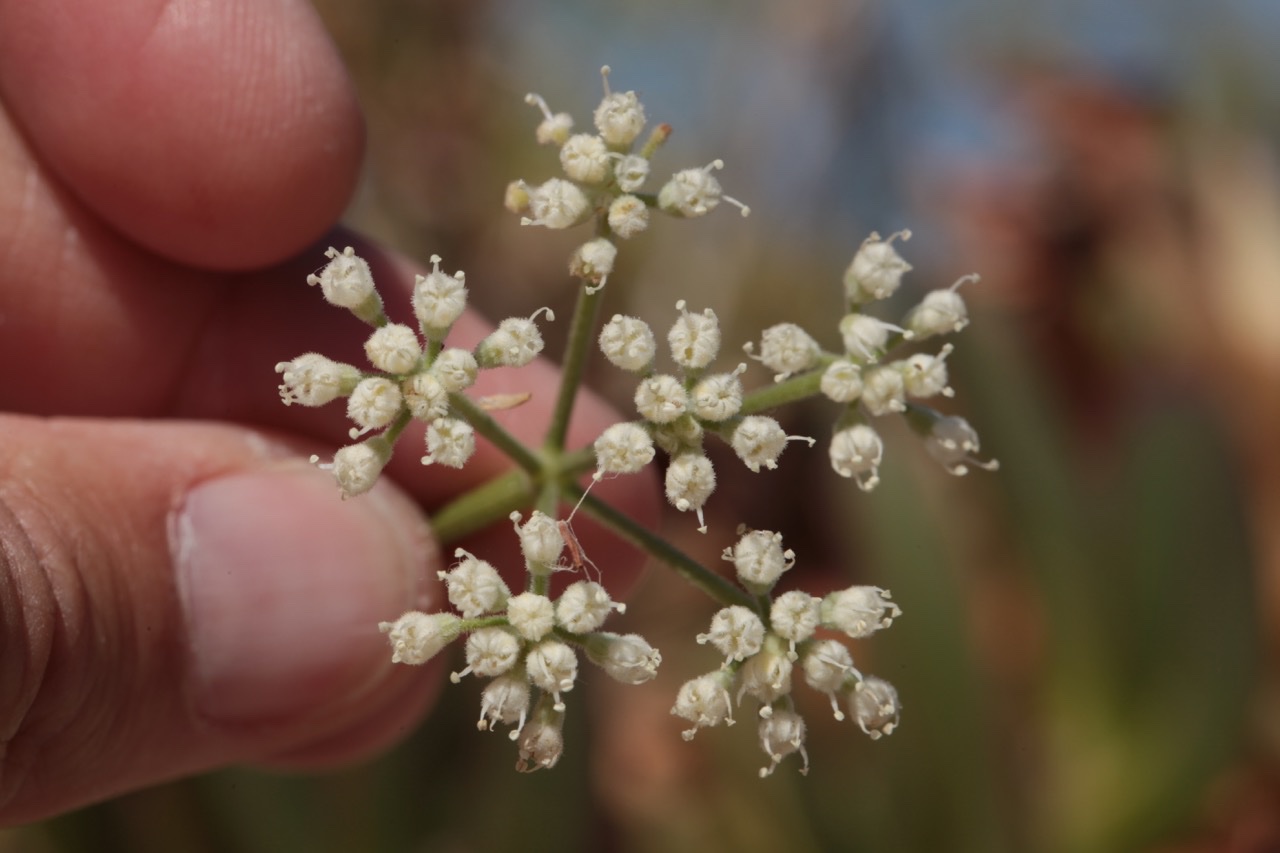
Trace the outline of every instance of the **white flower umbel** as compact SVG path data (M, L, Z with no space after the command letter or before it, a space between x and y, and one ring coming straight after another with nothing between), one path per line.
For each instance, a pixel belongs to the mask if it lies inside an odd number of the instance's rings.
M745 351L775 373L774 382L781 382L793 374L805 371L815 366L821 354L821 347L803 328L793 323L781 323L764 330L761 337L760 354L754 356L752 344L748 342L744 347Z
M912 232L904 230L894 233L884 240L874 231L862 244L844 275L844 284L846 296L851 303L856 305L872 300L886 299L898 289L903 274L913 268L898 253L892 244L896 239L909 240Z
M407 374L416 368L422 356L422 349L417 335L408 325L389 323L374 331L366 341L364 348L369 361L379 370L392 374Z
M430 259L433 268L430 274L416 276L412 300L413 309L424 335L430 340L442 340L452 325L461 315L466 306L467 296L464 272L458 271L452 277L440 271L440 256L432 255Z
M349 434L352 440L370 431L386 426L402 411L404 401L399 388L394 381L383 377L368 377L359 382L348 399L347 414L359 426L350 430Z
M565 629L576 634L585 634L599 629L613 610L624 611L626 605L613 602L607 591L600 584L589 581L578 581L568 586L557 600L555 607L555 618L557 623Z
M958 292L961 285L980 280L979 275L971 274L960 278L948 288L932 291L925 296L921 303L911 309L903 320L903 324L918 339L960 331L969 323L966 305Z
M607 220L610 230L617 236L623 239L629 239L647 229L649 222L649 210L642 200L633 195L627 194L615 198L609 205L607 216Z
M725 656L727 662L744 660L759 652L763 644L765 633L765 626L759 616L747 607L735 605L720 610L714 615L708 632L697 635L696 639L699 644L709 643Z
M743 533L735 545L724 550L721 558L733 563L739 580L748 590L758 594L765 594L784 573L795 565L795 553L789 549L783 550L781 533L765 530L752 530Z
M709 308L700 313L691 313L687 310L685 300L679 300L675 305L680 314L668 334L668 342L673 360L685 370L701 370L710 364L718 354L721 342L721 332L716 314Z
M683 384L678 378L667 374L646 377L637 386L634 398L637 411L643 419L654 424L665 424L673 422L685 413L688 403L688 396Z
M971 464L992 472L1000 467L997 460L979 460L976 456L980 449L979 437L974 429L963 417L948 416L935 419L924 441L925 450L950 473L957 476L965 476Z
M578 247L570 258L569 271L572 276L594 283L594 287L587 285L587 293L594 293L604 286L612 270L617 254L617 248L607 238L596 238Z
M393 651L392 662L418 665L425 663L459 635L461 621L457 616L447 613L428 614L410 610L393 622L381 622L378 627L381 632L387 634Z
M896 603L892 601L890 591L874 586L858 585L828 594L821 602L821 625L838 630L855 639L869 636L882 629L888 627L903 613Z
M404 402L412 416L421 421L430 422L445 415L449 409L448 393L442 383L430 372L423 372L407 378L401 386Z
M555 609L553 603L545 596L531 592L525 592L508 598L506 612L509 623L523 637L532 642L542 640L555 627Z
M874 365L863 371L863 388L861 396L862 403L871 414L878 416L906 411L906 392L903 371L896 362L884 365Z
M278 387L282 402L287 406L295 403L311 407L320 406L340 397L349 395L361 379L360 371L353 366L338 362L316 353L308 353L299 356L290 361L275 364L275 372L282 374L282 383Z
M466 618L473 619L487 613L493 613L504 609L510 594L508 587L492 564L477 557L459 547L454 554L461 561L450 570L438 572L438 577L445 582L449 602Z
M732 703L728 688L733 685L734 677L728 670L722 669L694 678L682 685L670 713L693 723L693 727L682 732L683 740L691 741L700 728L717 726L723 723L730 726L735 722L732 715Z
M541 642L528 653L525 660L526 670L531 683L553 697L555 710L562 711L565 707L560 695L573 689L577 675L577 659L572 647L558 640L551 639Z
M834 432L829 449L829 454L833 469L843 477L853 477L863 491L869 491L879 483L878 469L883 455L883 442L873 428L864 424L857 424Z
M896 363L902 374L906 394L916 398L926 398L940 394L947 397L954 396L954 390L948 386L948 375L945 360L955 348L950 344L945 344L936 356L926 353L918 353Z
M621 683L633 685L642 684L656 677L662 654L638 634L619 635L607 633L596 633L589 637L585 645L586 654L591 661L605 670L608 675Z
M803 761L800 775L807 775L809 767L808 755L803 745L806 733L806 727L803 718L792 710L782 709L760 720L758 731L761 747L769 758L771 763L759 771L760 779L769 776L786 756L799 751Z
M876 677L867 677L858 682L849 695L850 712L862 730L874 741L884 735L890 735L898 725L901 709L896 690L890 683Z
M861 674L854 667L851 655L847 648L837 640L823 639L809 644L805 649L800 662L806 684L813 689L827 695L831 703L834 718L838 721L846 716L840 708L837 696L845 690L851 678L862 679Z
M648 431L635 422L625 422L612 425L605 430L593 445L597 462L597 479L606 474L622 474L635 473L653 460L655 453L653 440Z
M898 332L908 339L912 337L912 333L869 315L857 313L851 313L844 316L839 323L839 330L847 353L852 357L866 363L875 363L884 354L891 332Z
M628 371L643 371L652 364L656 351L656 342L651 328L645 321L633 317L616 314L602 328L598 339L600 348L605 357L615 366Z
M727 420L737 414L743 404L743 390L741 382L738 377L745 371L747 365L741 364L732 373L714 374L706 377L696 383L688 394L694 414L701 419L715 423Z
M586 219L591 210L590 200L576 184L560 178L551 178L538 187L529 190L528 210L531 215L521 219L522 225L531 225L544 227L551 229L564 229L578 224Z
M517 663L521 649L521 642L507 630L500 627L486 627L478 629L469 635L465 645L467 667L459 672L451 673L450 678L453 683L459 683L465 675L473 674L480 677L495 677L504 674Z
M791 590L779 596L773 601L770 611L770 629L778 636L789 642L788 656L794 661L797 657L796 647L798 643L809 640L817 629L820 619L820 599L799 590Z
M525 96L525 102L538 108L542 113L544 118L535 131L535 136L538 143L546 145L563 145L568 140L574 123L572 118L569 114L564 112L553 114L546 102L541 96L534 93L530 93Z
M317 456L312 456L311 461L323 470L331 470L344 498L362 494L372 488L391 455L391 445L379 435L360 443L340 448L335 454L332 463L319 463Z
M427 454L421 458L422 464L436 464L458 469L463 468L474 454L476 448L475 429L466 421L456 418L438 418L429 424L426 431L426 440Z
M478 344L475 353L478 365L484 368L525 366L540 354L544 346L544 341L535 322L539 314L545 313L548 322L555 321L554 313L548 308L540 308L528 318L513 317L503 320L496 330Z
M332 246L324 253L330 260L319 275L311 274L305 279L309 285L320 284L325 299L331 304L359 312L372 303L380 307L380 302L368 263L354 253L354 249L349 246L340 252Z
M553 518L535 509L528 521L521 524L522 517L519 512L513 512L509 517L513 523L519 540L522 553L531 570L538 574L546 573L556 566L565 547L565 542L559 526Z
M571 180L586 184L600 184L609 176L611 166L608 149L604 140L598 136L587 134L575 134L566 141L560 151L560 161L565 173Z
M838 359L827 367L820 380L820 392L836 403L847 404L856 401L861 395L864 387L860 367L847 359Z
M703 506L715 488L715 474L710 460L704 455L694 452L687 452L679 455L672 460L667 470L665 480L665 493L670 504L682 512L692 511L696 513L699 523L698 531L704 533L707 529L703 513Z
M447 348L440 352L430 367L431 375L435 377L447 393L459 393L474 384L479 367L472 352L459 348Z
M658 201L659 208L668 214L684 217L693 217L705 215L718 206L721 199L739 208L744 217L749 215L751 209L734 198L723 195L721 185L711 173L724 167L724 162L718 159L703 167L687 169L678 172L659 190Z
M518 740L519 757L516 766L518 772L530 772L554 767L563 753L564 746L563 731L564 714L562 708L556 708L545 695L539 702L528 723L519 731Z
M758 472L762 466L771 470L777 468L777 461L789 441L806 441L811 448L816 442L812 437L787 435L778 422L772 417L756 415L749 415L741 420L734 429L730 439L730 444L737 455L752 472Z
M523 673L498 676L483 689L481 697L481 713L476 727L482 731L490 729L500 723L509 725L516 724L516 728L511 734L511 739L515 740L523 727L528 713L531 694L531 687Z

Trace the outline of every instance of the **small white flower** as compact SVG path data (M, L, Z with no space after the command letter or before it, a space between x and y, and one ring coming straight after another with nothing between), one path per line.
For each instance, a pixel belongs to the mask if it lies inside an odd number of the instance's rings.
M422 355L422 350L417 334L404 324L389 323L374 331L365 343L365 351L370 363L380 370L392 374L407 374L415 368Z
M723 669L694 678L682 685L670 713L693 723L693 727L682 732L683 740L692 740L699 728L716 726L722 723L733 725L731 698L727 689L732 683L733 677Z
M702 442L705 430L692 414L686 414L667 424L655 425L653 429L654 442L670 456L675 457L685 452L699 452L702 446Z
M772 711L770 704L790 693L793 666L787 654L773 647L773 642L766 642L764 649L746 660L739 671L739 686L738 699L740 703L743 695L750 695L762 704L761 716L768 716Z
M518 747L519 755L516 766L517 772L530 772L554 767L563 753L564 746L563 731L564 714L562 709L551 705L544 696L535 709L529 723L518 732Z
M794 660L796 656L796 644L810 639L819 625L821 599L799 590L791 590L777 597L773 602L770 612L770 629L778 636L789 641L789 656Z
M614 609L625 610L625 605L614 603L606 590L600 584L589 581L578 581L568 586L557 601L555 607L556 622L568 631L578 634L587 634L600 628L608 616Z
M445 582L449 602L465 617L471 619L504 609L510 594L508 587L492 564L477 557L458 547L454 555L462 560L450 570L438 572L438 577Z
M880 416L893 413L899 413L906 410L904 373L897 362L886 365L874 365L866 369L863 375L862 403L872 415Z
M465 349L457 348L447 348L440 352L432 364L430 370L431 375L435 377L447 393L458 393L469 387L475 382L478 366L473 354Z
M332 463L318 465L323 469L331 471L344 497L351 497L366 492L372 488L391 455L391 448L379 435L364 442L343 447L336 452ZM318 458L313 456L311 461L316 462Z
M607 217L609 227L619 238L628 239L646 230L649 223L649 213L648 208L643 201L633 195L623 195L614 199L609 205Z
M675 377L664 374L644 378L638 385L634 397L637 411L645 420L655 424L665 424L674 421L685 413L688 400L684 385Z
M647 158L637 155L618 156L614 168L614 176L619 189L624 193L632 193L640 189L647 179L650 172L650 164Z
M337 362L317 353L307 353L287 362L281 362L275 365L275 372L282 374L282 384L278 386L282 401L286 406L295 403L311 407L323 405L339 397L350 394L360 380L360 371L353 366Z
M465 310L467 298L464 273L458 270L453 277L440 271L440 256L432 255L430 259L433 269L428 275L416 275L412 301L413 309L425 336L430 339L441 340L452 325Z
M823 639L811 643L805 650L801 660L801 665L806 684L816 691L826 694L831 702L833 714L836 720L843 720L845 716L838 705L837 694L843 691L850 678L861 679L861 674L854 667L852 658L847 648L841 642L831 639Z
M623 422L608 427L595 442L594 447L597 463L597 475L635 473L652 461L655 455L653 440L647 430L634 422Z
M889 591L874 586L858 585L826 595L821 604L821 625L841 631L855 639L869 636L882 629L889 627L902 611L892 599Z
M569 271L572 276L594 283L595 287L587 286L588 293L594 293L604 286L608 277L612 272L618 249L607 238L596 238L578 247L570 258Z
M761 337L760 353L758 359L764 366L775 372L775 381L780 382L795 373L806 371L815 365L821 353L821 346L802 327L793 323L781 323L764 330ZM752 345L748 344L745 348L750 354Z
M438 464L453 468L462 468L474 454L476 447L475 432L469 423L461 419L441 417L431 421L426 431L427 456L422 457L422 464Z
M672 215L690 217L705 215L718 206L722 199L738 207L744 217L750 214L750 208L733 198L723 195L721 185L711 173L724 167L723 161L716 159L705 167L688 169L678 172L659 190L658 203L660 209Z
M903 321L904 326L911 331L917 340L932 336L961 331L968 323L967 309L963 300L957 291L960 286L966 283L979 280L979 276L972 274L960 278L948 288L932 291L925 296L921 303L910 310Z
M544 341L538 328L534 321L540 313L545 312L548 321L554 321L554 313L548 308L541 308L528 318L513 317L503 320L496 330L478 344L475 353L478 365L487 368L503 366L508 367L523 367L539 355L544 347Z
M898 725L901 709L896 690L890 683L875 677L868 677L858 682L849 697L850 711L861 729L873 740L892 733Z
M360 428L350 430L350 437L354 439L367 432L386 426L401 412L404 402L399 388L392 380L381 377L368 377L357 384L348 399L347 414Z
M590 203L586 195L575 183L559 178L552 178L530 191L528 208L531 216L522 218L522 224L546 227L552 229L564 229L582 222L590 212Z
M820 391L827 397L837 403L847 404L856 401L862 393L863 385L861 371L859 367L847 359L838 359L828 366L820 380Z
M413 417L424 422L430 422L442 417L449 411L448 391L435 376L428 372L422 372L406 379L402 384L403 400Z
M764 642L765 626L759 616L747 607L735 605L721 609L715 614L711 622L710 629L707 633L697 635L696 639L699 644L711 643L728 661L737 661L744 660L760 651Z
M997 460L980 460L975 457L980 449L979 437L974 429L964 418L956 416L938 417L924 441L925 450L950 473L957 476L962 476L967 473L969 465L974 465L989 471L998 470L999 464Z
M509 183L504 193L504 208L512 213L523 216L528 214L531 200L529 187L524 180L516 180Z
M800 771L801 775L807 775L809 767L809 759L803 744L806 736L806 727L803 718L795 712L783 709L765 717L760 721L758 731L761 747L770 760L770 764L759 771L759 777L764 778L769 776L786 756L799 751L802 757L803 765Z
M603 327L599 336L599 345L603 354L615 366L628 371L641 371L652 363L656 350L655 338L651 329L645 321L633 317L615 314Z
M883 454L883 443L875 430L864 424L857 424L838 431L833 435L829 450L832 468L843 477L854 477L862 491L870 491L879 481L878 470Z
M600 184L609 175L610 167L609 153L605 141L598 136L587 134L576 134L567 139L560 151L560 161L566 175L573 181L588 184Z
M788 436L777 421L773 417L754 415L744 417L733 431L730 442L736 454L751 471L758 472L762 466L771 470L777 468L777 461L789 440L806 441L811 447L815 442L814 438L803 436Z
M734 372L707 376L695 384L689 394L693 412L700 418L707 421L716 422L724 421L736 415L742 406L743 398L743 388L738 376L745 371L745 365L740 365Z
M902 332L904 338L911 338L912 334L872 316L856 313L851 313L843 317L838 325L846 351L850 356L868 363L875 363L885 351L890 332Z
M512 668L518 660L521 647L520 641L508 631L500 627L485 627L474 631L468 638L465 646L466 668L460 672L452 673L450 677L453 683L457 683L468 674L474 674L481 677L494 677L502 675Z
M546 102L542 97L534 93L530 93L525 96L525 102L538 108L542 112L544 119L535 130L535 136L538 143L546 145L562 145L568 140L573 124L573 119L569 114L564 112L553 114Z
M771 587L783 574L795 565L795 555L793 551L782 547L782 537L780 533L764 530L752 530L744 533L733 547L724 549L722 558L733 563L739 580L753 591L763 591Z
M672 356L676 363L687 370L702 370L717 356L722 340L717 315L709 308L698 314L687 312L685 300L679 300L675 306L681 313L668 334L668 341Z
M577 675L577 660L573 648L567 644L557 640L547 640L540 643L530 651L525 660L525 665L530 682L553 697L557 712L564 709L561 693L572 691Z
M555 626L555 611L553 603L545 596L530 592L525 592L510 597L507 602L507 617L510 624L522 636L529 641L536 642L544 638Z
M522 526L520 513L514 511L510 517L514 524L524 558L531 567L541 567L544 572L557 564L565 545L564 539L556 520L536 509Z
M417 611L409 611L393 622L383 622L378 625L380 631L387 634L393 650L392 662L414 665L424 664L460 634L460 618L448 613L425 614Z
M948 374L945 360L955 347L947 343L936 356L925 353L915 354L896 364L902 373L906 393L915 398L926 398L939 394L949 397L954 396L954 391L948 385Z
M587 642L585 651L591 661L604 669L609 676L622 683L634 685L642 684L656 677L658 668L661 663L661 654L638 634L620 635L605 633L591 635Z
M888 298L898 289L903 274L913 268L898 253L891 243L900 237L904 242L911 237L910 231L903 230L893 234L887 239L882 239L875 231L862 244L844 275L844 283L847 299L855 304Z
M354 254L354 249L348 245L342 252L332 247L326 249L325 256L331 259L318 276L314 274L308 275L306 280L309 285L320 284L325 300L334 305L351 309L358 308L371 299L378 299L368 262Z
M596 109L594 115L595 125L606 142L610 145L620 147L629 146L639 135L644 127L646 119L643 107L634 91L617 93L611 92L608 84L609 66L604 66L601 70L606 95Z
M699 531L705 533L706 527L703 511L704 504L715 488L715 474L710 460L700 453L689 452L681 454L671 461L666 473L665 482L665 493L670 504L682 512L695 511L699 522Z
M482 731L491 728L499 723L510 724L518 723L514 734L518 737L518 732L522 729L528 712L531 690L528 682L522 673L518 675L502 675L491 681L482 692L480 717L477 723L477 728Z

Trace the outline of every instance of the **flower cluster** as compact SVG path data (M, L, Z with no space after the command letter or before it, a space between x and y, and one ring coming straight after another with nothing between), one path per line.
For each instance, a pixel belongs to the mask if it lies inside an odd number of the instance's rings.
M742 414L743 388L739 378L746 368L745 363L728 372L707 371L719 353L721 336L718 318L710 308L698 313L688 311L684 300L675 305L680 314L666 337L678 375L655 372L656 338L646 321L617 314L601 330L598 343L605 357L616 367L642 375L633 398L641 421L613 425L596 440L597 478L610 474L634 473L653 459L655 442L671 458L664 478L667 500L679 510L696 512L702 533L706 531L702 508L716 486L713 465L702 449L703 437L708 431L722 436L749 469L774 468L789 439L813 442L812 438L788 436L775 418Z
M650 174L652 156L670 134L670 126L663 124L654 129L637 151L636 145L647 123L646 111L634 91L612 92L609 86L609 67L602 68L605 93L593 116L596 133L573 133L574 121L568 113L553 113L542 96L530 93L525 100L540 109L544 117L535 134L538 143L557 146L564 177L553 177L534 187L520 179L508 185L505 201L507 209L522 216L523 224L562 230L596 218L598 235L575 249L568 264L571 275L585 282L589 293L603 287L614 266L617 253L616 239L628 239L648 228L651 207L680 218L703 216L724 201L738 207L745 217L750 209L724 193L713 172L723 168L723 162L717 159L706 166L678 171L655 194L642 192Z
M368 264L349 247L341 252L331 247L325 254L330 260L320 273L308 276L308 284L319 284L327 302L345 308L375 328L363 347L373 371L365 371L311 352L275 366L282 379L279 390L284 405L320 406L339 398L347 398L347 414L355 424L349 433L352 440L378 430L372 437L337 450L332 462L321 466L332 471L345 497L370 490L388 461L401 431L414 419L426 425L426 453L421 462L461 468L475 452L476 440L473 426L455 411L449 395L460 394L474 383L478 369L526 365L543 350L543 339L533 316L507 318L472 351L443 346L448 333L465 308L468 299L464 272L449 275L439 270L440 257L431 256L432 272L416 277L411 301L419 330L387 320Z
M725 657L720 668L688 681L681 688L670 712L694 724L682 736L691 740L699 728L734 723L733 705L750 696L758 705L760 744L771 762L759 775L769 775L785 756L799 751L803 761L802 774L808 771L808 757L804 745L806 727L791 698L793 675L798 668L808 686L829 696L836 720L844 719L841 700L858 726L874 740L891 733L897 725L900 708L895 689L887 682L858 672L848 649L841 641L817 635L820 628L838 631L853 639L863 638L891 625L901 612L887 591L873 586L854 586L820 598L796 589L772 597L773 586L795 564L795 553L782 547L782 535L766 530L749 530L722 556L734 565L739 583L758 600L770 602L767 612L740 605L725 607L713 616L709 630L696 638L700 644L710 644Z
M872 418L901 413L924 439L925 449L951 473L963 476L971 465L995 471L997 461L977 459L980 447L977 434L964 418L943 415L915 401L954 394L948 383L946 360L954 348L948 342L935 353L919 352L890 359L897 346L963 330L968 323L968 313L958 287L978 277L965 275L948 288L931 291L896 326L864 311L871 303L892 297L910 266L895 249L894 240L910 238L904 230L884 239L874 233L864 241L843 276L847 310L838 323L844 353L827 353L800 325L781 323L762 332L758 356L752 343L745 350L773 372L779 383L796 374L817 380L820 393L843 407L829 445L830 464L840 476L854 478L864 491L877 485L884 444L870 422Z
M478 729L485 730L501 724L514 726L509 737L519 745L518 770L528 771L555 766L563 751L564 694L572 690L578 677L578 650L617 681L638 685L655 677L662 655L638 634L621 635L600 630L612 610L623 611L600 584L586 579L570 584L556 600L532 590L513 595L493 565L459 548L454 554L461 562L438 575L445 583L449 600L458 613L409 611L396 620L379 624L393 648L392 662L417 665L428 661L465 632L465 668L450 675L455 684L468 674L489 679L482 693ZM560 563L566 544L565 525L536 510L525 523L517 512L512 517L530 579L545 579L553 571L573 569Z

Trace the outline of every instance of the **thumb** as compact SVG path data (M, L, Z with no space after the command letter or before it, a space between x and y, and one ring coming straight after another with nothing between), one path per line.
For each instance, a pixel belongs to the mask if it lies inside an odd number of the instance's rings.
M0 824L24 822L161 779L233 762L272 760L315 764L353 758L401 736L423 710L438 682L406 667L393 667L376 623L428 604L428 583L439 557L416 507L386 483L356 501L341 502L330 478L296 462L285 462L281 445L242 428L193 424L41 419L0 415L0 771Z

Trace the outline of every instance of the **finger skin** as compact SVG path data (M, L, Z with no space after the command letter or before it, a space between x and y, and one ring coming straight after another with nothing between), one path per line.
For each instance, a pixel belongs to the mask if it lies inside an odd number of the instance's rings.
M337 218L349 198L360 164L364 131L354 94L334 48L310 6L301 0L135 0L107 3L96 0L3 0L0 4L0 92L12 119L51 170L80 201L130 240L162 256L191 265L220 269L247 269L278 261L312 241Z

